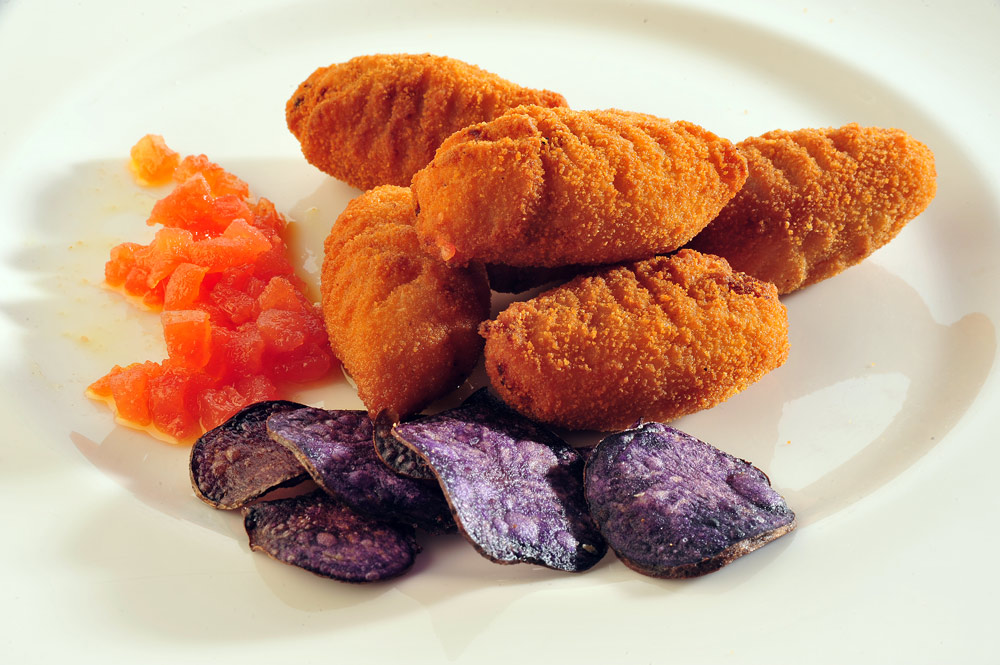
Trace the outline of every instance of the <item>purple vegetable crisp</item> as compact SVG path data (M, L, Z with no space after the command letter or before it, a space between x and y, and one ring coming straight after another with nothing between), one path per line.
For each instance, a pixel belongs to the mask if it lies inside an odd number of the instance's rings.
M658 577L690 577L708 573L794 529L795 517L781 496L772 489L766 475L757 468L680 431L658 423L649 423L606 437L594 451L585 469L586 496L594 519L610 545L624 563L639 572Z
M444 532L454 527L447 503L439 488L432 484L397 475L387 468L376 455L373 444L373 425L366 412L327 410L308 407L294 411L274 414L266 423L271 437L289 449L320 486L358 512L377 518L413 525L431 532Z
M484 556L501 563L531 562L566 571L584 571L598 562L606 552L606 544L589 516L582 488L583 460L578 453L544 428L515 413L481 389L456 409L395 426L395 435L420 454L434 471L451 505L459 528Z
M410 527L391 524L360 515L319 489L310 494L293 498L261 502L245 509L244 524L249 537L251 549L264 552L279 561L305 569L322 576L353 583L374 582L398 576L410 568L420 549Z
M284 401L266 401L253 404L241 410L226 422L202 435L192 447L190 459L190 476L195 494L208 504L221 509L234 509L242 507L271 490L300 482L308 477L302 466L287 449L269 438L266 427L266 419L273 413L303 408L301 404Z

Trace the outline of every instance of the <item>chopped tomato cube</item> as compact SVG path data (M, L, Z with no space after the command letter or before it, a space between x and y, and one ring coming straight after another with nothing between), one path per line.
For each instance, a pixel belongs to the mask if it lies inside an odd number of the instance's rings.
M175 269L166 284L164 299L164 309L191 309L201 298L201 287L208 269L191 263L181 263Z
M285 277L277 276L271 279L261 293L258 299L259 307L261 311L276 309L291 311L302 311L311 305L302 293Z
M306 335L302 328L303 315L295 312L277 309L270 309L262 312L255 323L268 349L278 352L290 352L302 346L306 340Z
M88 388L89 396L113 400L120 418L135 426L153 426L166 436L185 441L219 424L250 402L278 398L282 384L320 379L334 362L319 312L303 291L303 282L296 276L281 234L287 225L270 200L250 201L247 184L200 154L163 167L179 183L172 192L155 204L147 223L161 226L150 244L124 243L114 248L104 270L107 283L141 299L146 306L162 310L161 323L169 357L161 363L149 362L116 367ZM132 158L152 175L157 158L171 159L161 138L141 139Z
M212 193L208 183L202 175L196 174L175 187L173 191L155 204L147 221L150 226L159 224L168 227L182 228L191 231L205 232L211 228L212 210Z
M149 381L151 423L162 432L182 441L192 439L201 433L201 426L195 408L198 383L196 375L190 370L180 367L168 367L158 376Z
M149 408L149 380L160 374L161 369L157 363L147 362L129 364L110 379L111 390L119 416L126 421L142 426L150 425L151 421L151 416Z
M202 391L198 397L199 417L202 425L206 430L211 429L220 425L231 417L238 411L249 404L244 396L231 385L226 385L219 388L212 388Z
M192 177L201 176L209 184L212 195L217 197L232 194L244 199L249 197L249 185L234 175L226 171L216 163L212 162L204 155L184 157L173 175L176 182L183 183Z
M170 181L180 161L180 155L168 147L161 135L147 134L138 141L131 149L130 153L131 159L129 165L140 184L149 185L163 185Z
M204 367L209 361L211 350L212 328L209 315L202 310L168 310L161 313L161 321L169 358L175 363L187 367L197 368Z

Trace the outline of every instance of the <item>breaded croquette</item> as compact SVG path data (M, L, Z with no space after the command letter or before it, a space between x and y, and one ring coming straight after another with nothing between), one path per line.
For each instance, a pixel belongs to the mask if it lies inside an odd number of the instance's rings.
M359 396L373 418L383 408L398 417L409 415L456 387L469 374L479 358L484 344L477 332L478 325L489 316L490 292L483 265L456 268L422 252L414 228L414 204L410 189L386 185L367 192L350 202L337 220L325 242L321 284L323 311L332 349L356 382Z
M575 429L615 430L633 426L639 418L664 422L715 405L731 397L785 362L788 352L787 315L773 285L733 271L724 259L683 249L674 255L596 271L526 301L513 304L479 329L486 340L486 368L494 389L507 403L525 415L548 424Z
M432 162L414 176L412 186L418 202L418 232L426 244L437 247L445 259L460 265L473 260L517 266L553 267L570 264L596 265L642 259L677 249L699 232L742 186L747 173L745 160L730 142L690 123L669 121L649 115L616 110L590 111L525 106L512 110L493 121L474 125L454 134L443 143Z
M524 88L477 67L451 58L431 55L381 54L356 57L347 62L318 69L301 84L286 104L286 119L289 128L299 141L305 158L319 169L360 189L366 189L385 184L408 186L414 173L431 161L438 146L451 134L468 125L497 117L510 108L523 104L561 106L567 103L562 96L554 92Z
M839 128L774 131L745 140L737 146L748 162L750 175L743 189L689 245L695 249L724 256L734 268L775 284L782 295L832 276L857 263L894 238L906 223L924 210L936 194L936 175L933 155L929 148L900 130L849 125Z

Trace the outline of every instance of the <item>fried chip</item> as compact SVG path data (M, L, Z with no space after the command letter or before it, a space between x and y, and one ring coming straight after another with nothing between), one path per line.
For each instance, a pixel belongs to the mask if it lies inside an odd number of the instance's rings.
M396 475L381 462L374 451L372 422L365 411L327 410L309 407L292 411L274 414L266 423L271 437L291 451L320 487L358 512L375 518L411 525L433 533L439 533L452 529L453 522L446 502L439 488L432 484Z
M375 582L399 576L411 567L420 548L410 527L388 523L360 515L321 490L306 495L292 498L260 502L244 510L244 523L252 550L264 552L278 561L302 568L321 576L352 583Z
M794 529L796 518L781 496L771 488L768 477L755 467L678 430L659 423L648 423L604 438L590 457L585 469L585 492L594 519L610 546L625 565L643 574L665 578L686 578L710 573Z
M378 414L373 422L375 452L381 461L391 470L398 475L421 480L436 481L434 474L420 456L393 436L392 429L397 422L388 411L383 410Z
M294 484L308 477L302 466L286 448L271 440L266 430L266 419L272 414L303 408L301 404L279 400L255 403L241 410L226 422L202 435L192 447L190 459L190 475L194 492L197 497L215 508L230 510L242 507L273 489Z
M582 488L583 459L576 451L546 429L516 414L483 389L470 396L459 408L394 426L394 435L420 454L434 471L448 499L460 530L481 554L497 563L535 563L559 570L576 572L589 569L603 557L607 546L589 516Z

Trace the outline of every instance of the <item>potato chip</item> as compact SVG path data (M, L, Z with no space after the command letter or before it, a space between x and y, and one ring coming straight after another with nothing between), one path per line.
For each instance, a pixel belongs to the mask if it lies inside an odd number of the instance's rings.
M648 423L604 438L592 454L585 469L585 491L593 518L616 555L629 567L646 575L668 578L692 577L710 573L794 529L795 516L761 470L678 430L659 423Z
M275 414L266 422L270 436L291 451L319 486L358 512L375 518L412 525L433 533L442 532L453 528L453 522L446 502L439 488L432 484L396 475L379 460L373 447L373 425L365 411L327 410L309 407Z
M190 459L190 475L195 495L213 507L230 510L240 508L275 488L292 485L308 478L305 469L286 448L271 440L266 430L266 419L272 414L303 408L303 405L287 401L275 400L255 403L241 410L227 421L202 435L192 447Z
M400 575L411 567L420 548L410 527L377 520L360 515L323 491L318 490L307 495L292 498L261 502L245 509L244 522L252 550L264 552L276 560L308 570L318 575L346 582L359 583L380 581Z
M461 531L481 554L498 563L534 562L557 570L582 571L594 566L606 552L606 544L590 518L583 493L582 480L583 461L580 454L549 431L508 409L483 389L472 395L458 408L395 426L395 436L419 453L438 477Z
M436 482L436 477L424 461L417 453L395 438L391 431L397 421L387 411L383 410L378 414L373 422L374 432L374 445L376 454L385 465L396 474L416 479Z

